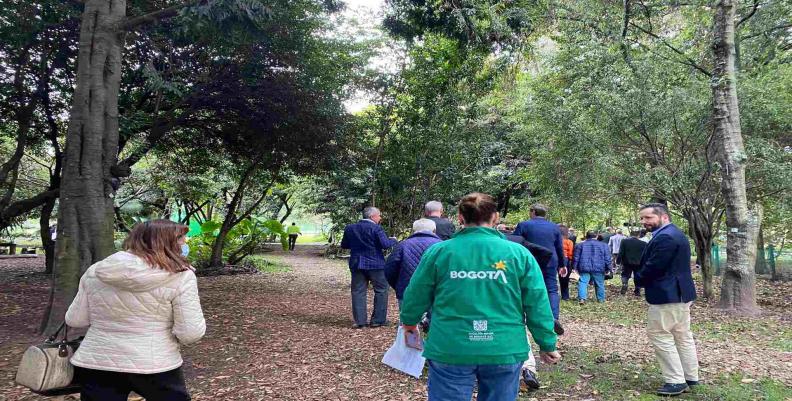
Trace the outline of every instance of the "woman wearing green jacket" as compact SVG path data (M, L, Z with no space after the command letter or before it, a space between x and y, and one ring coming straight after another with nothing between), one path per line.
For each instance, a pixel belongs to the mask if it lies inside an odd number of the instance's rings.
M525 332L526 325L539 346L541 361L554 364L562 357L556 350L557 337L553 330L554 321L541 271L533 256L521 245L507 241L502 234L491 227L498 219L497 206L491 195L472 193L462 198L459 207L459 219L464 228L447 241L433 245L424 254L405 292L400 316L406 332L415 331L422 314L432 308L432 329L425 344L424 355L429 361L428 401L470 401L476 381L478 381L478 401L514 401L518 395L520 370L530 351Z

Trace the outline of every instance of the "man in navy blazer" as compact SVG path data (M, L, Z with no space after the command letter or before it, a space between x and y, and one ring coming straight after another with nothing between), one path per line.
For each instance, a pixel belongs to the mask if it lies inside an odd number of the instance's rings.
M374 327L379 327L386 324L388 300L388 283L384 274L385 261L382 250L390 248L398 243L395 238L389 238L379 223L381 219L381 212L375 207L366 207L363 212L363 219L355 223L346 226L341 243L342 248L351 250L349 265L351 273L351 294L354 323L353 328ZM367 317L367 294L369 281L374 288L374 305L369 325Z
M639 214L642 225L653 234L652 240L648 243L641 257L640 271L635 274L635 284L645 288L645 297L649 304L647 333L661 367L665 383L656 393L662 395L677 395L698 384L698 363L696 347L690 327L690 306L696 298L696 292L690 268L691 253L688 239L680 229L670 222L670 217L665 204L651 203L641 207Z
M558 289L558 275L566 276L566 262L563 250L563 240L559 227L554 223L546 219L547 207L538 203L531 206L530 211L531 219L519 223L512 234L521 236L527 241L554 251L550 260L543 269L543 276L547 290L551 308L555 319L554 331L560 335L564 333L563 326L559 323L560 301Z

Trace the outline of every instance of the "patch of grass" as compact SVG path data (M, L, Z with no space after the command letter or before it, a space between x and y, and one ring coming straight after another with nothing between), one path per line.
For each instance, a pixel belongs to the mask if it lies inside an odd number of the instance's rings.
M576 299L561 302L561 315L574 316L579 319L591 322L601 322L617 324L628 326L637 325L643 325L646 318L646 309L643 304L643 300L629 295L628 296L606 297L606 303L598 303L593 293L590 293L589 299L585 305L579 305Z
M297 244L308 243L327 243L327 236L321 233L316 233L314 234L308 234L300 235L297 240Z
M730 320L722 320L713 321L709 320L701 321L694 321L691 326L695 336L712 340L734 342L750 345L756 341L753 339L762 339L762 343L766 344L770 347L783 352L792 352L792 328L782 324L775 320L765 319L760 322L752 319L732 319Z
M270 256L265 257L261 255L252 255L245 258L245 262L249 263L256 267L260 272L267 273L276 273L291 272L292 268L288 265L283 263L279 260Z
M644 366L621 360L618 356L591 350L574 348L565 350L562 362L554 366L539 365L539 377L542 388L535 392L521 394L520 400L541 399L583 399L590 398L604 400L654 401L660 399L654 392L663 382L658 366L654 363ZM784 401L792 397L792 390L780 382L768 379L743 382L743 377L739 375L723 375L711 379L675 399L695 401Z

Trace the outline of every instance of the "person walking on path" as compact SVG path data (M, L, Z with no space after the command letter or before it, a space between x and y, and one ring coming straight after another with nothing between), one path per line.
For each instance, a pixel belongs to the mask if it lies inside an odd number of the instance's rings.
M650 203L641 207L639 214L640 220L644 227L653 233L652 240L648 243L640 261L640 269L635 279L636 283L645 289L645 298L649 304L647 333L661 367L664 384L656 393L660 395L678 395L699 383L697 351L690 327L690 306L696 298L696 291L690 268L691 253L688 238L672 223L666 206L658 203Z
M291 222L293 223L287 228L288 240L288 247L291 252L295 249L298 236L302 234L298 225L297 227L295 222Z
M441 202L437 201L431 201L426 203L425 208L425 217L433 221L436 226L436 235L442 240L448 240L453 235L456 230L456 228L452 222L447 219L442 217L443 211L443 206Z
M570 300L569 289L569 285L574 253L574 243L569 237L569 230L566 225L560 224L558 225L562 235L564 255L566 260L566 275L559 274L560 292L561 300Z
M605 272L609 268L611 261L610 250L606 244L596 239L597 234L593 231L586 232L586 240L575 246L573 260L573 269L577 271L580 276L578 283L578 298L581 305L587 300L588 282L593 281L598 302L605 302L605 284L604 280Z
M612 227L608 227L601 235L598 239L599 241L603 242L607 245L608 244L610 239L614 234L614 230Z
M385 260L383 254L383 250L393 247L397 242L395 238L389 238L379 223L381 219L381 212L375 207L366 207L363 212L363 219L356 223L345 226L340 248L350 249L349 267L351 272L351 298L354 323L353 328L357 329L369 326L373 328L385 325L387 320L388 284L384 274ZM367 295L369 283L374 286L374 304L370 323L367 317Z
M188 227L166 220L155 220L136 225L123 243L123 251L117 252L89 267L80 280L77 294L65 315L65 321L68 326L80 328L89 327L84 339L71 360L71 364L75 366L75 377L81 386L80 399L84 401L125 401L132 390L149 401L190 400L181 367L180 346L196 342L204 335L206 326L199 299L196 276L186 257L189 250L185 243Z
M492 227L498 219L497 204L490 195L473 193L462 198L459 207L459 221L465 227L449 240L432 246L425 253L404 294L400 318L407 334L414 334L422 313L431 307L433 313L432 332L426 342L423 354L429 362L428 401L470 401L478 381L478 401L514 401L518 395L520 371L531 350L525 334L526 325L540 348L540 359L546 363L557 363L562 357L556 350L557 337L553 330L553 317L541 271L536 261L525 247L505 240L503 235Z
M621 229L616 231L616 232L608 241L608 246L610 250L612 264L610 269L614 272L618 272L618 264L617 259L622 241L627 238L623 233Z
M531 206L530 213L531 219L518 224L513 235L518 235L530 242L553 250L554 254L546 268L542 271L551 307L555 321L554 328L557 334L561 335L565 332L559 320L560 308L560 300L558 290L558 280L559 272L566 277L566 264L561 233L557 225L546 218L548 210L546 206L537 203Z
M501 224L497 226L499 231L504 234L507 240L523 245L531 254L536 260L541 270L544 270L552 257L554 251L527 241L521 236L511 234L505 231L505 226ZM535 390L541 387L538 380L537 365L533 352L529 352L528 359L524 362L521 374L523 381L528 389Z
M627 293L630 276L639 270L641 257L647 243L638 238L640 232L635 230L631 232L631 236L621 242L620 249L617 262L622 266L621 276L622 286L620 292L622 296ZM635 296L640 296L640 288L636 283L634 293Z
M423 218L413 222L413 234L409 237L397 245L387 259L385 265L385 275L388 282L395 291L399 306L401 307L404 292L424 253L429 247L442 241L435 233L436 227L434 221Z

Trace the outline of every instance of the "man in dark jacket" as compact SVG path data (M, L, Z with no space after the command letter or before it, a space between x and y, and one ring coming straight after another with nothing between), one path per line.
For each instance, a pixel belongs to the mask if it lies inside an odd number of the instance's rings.
M447 240L456 232L456 228L452 222L447 219L442 217L443 209L442 203L438 201L431 201L425 204L425 217L435 223L436 227L435 234L442 240Z
M660 364L665 384L656 392L661 395L677 395L698 384L698 363L695 344L690 327L690 306L696 298L696 291L690 268L691 253L688 239L671 221L666 206L658 203L650 203L642 207L639 214L642 225L654 234L643 253L640 263L641 267L635 278L636 284L645 288L645 297L649 304L647 333Z
M501 228L504 225L500 225L497 229L505 235L507 240L523 245L535 258L541 270L544 271L555 253L551 250L528 241L521 236L508 233L505 229ZM540 389L540 385L538 379L536 361L533 352L529 352L529 357L524 363L521 373L523 381L526 387L532 390Z
M598 302L605 302L605 286L604 277L605 271L609 268L611 261L610 249L608 245L596 239L597 235L593 230L586 233L586 240L575 246L573 261L573 269L579 273L580 277L578 283L578 296L580 304L584 304L587 298L588 287L588 283L593 280L595 288L595 291Z
M370 327L379 327L386 324L388 300L388 285L384 272L385 260L383 254L383 250L394 246L397 242L395 238L388 238L380 224L381 216L379 209L372 207L366 207L363 212L363 219L356 223L346 226L341 243L341 248L351 250L349 265L351 273L351 292L354 323L353 328L362 328L368 326L367 320L367 294L369 282L373 285L375 294L373 311L371 318Z
M622 285L620 293L623 295L627 293L629 280L633 272L637 272L640 267L640 262L643 251L647 243L639 239L639 231L635 230L630 233L632 235L621 242L616 264L622 265L622 270L621 275ZM636 284L634 292L634 296L640 296L640 287Z
M552 250L553 255L547 265L542 271L555 321L555 332L560 335L565 331L559 321L560 301L558 282L558 274L566 275L566 261L564 255L561 233L557 225L546 218L548 208L541 204L533 204L530 210L531 219L518 224L513 234L521 236L527 241Z
M394 288L399 305L401 306L404 291L409 283L412 276L421 259L423 254L430 246L442 241L435 233L436 227L434 221L427 219L419 219L413 223L413 234L408 238L398 244L386 260L385 269L385 275L389 284Z

